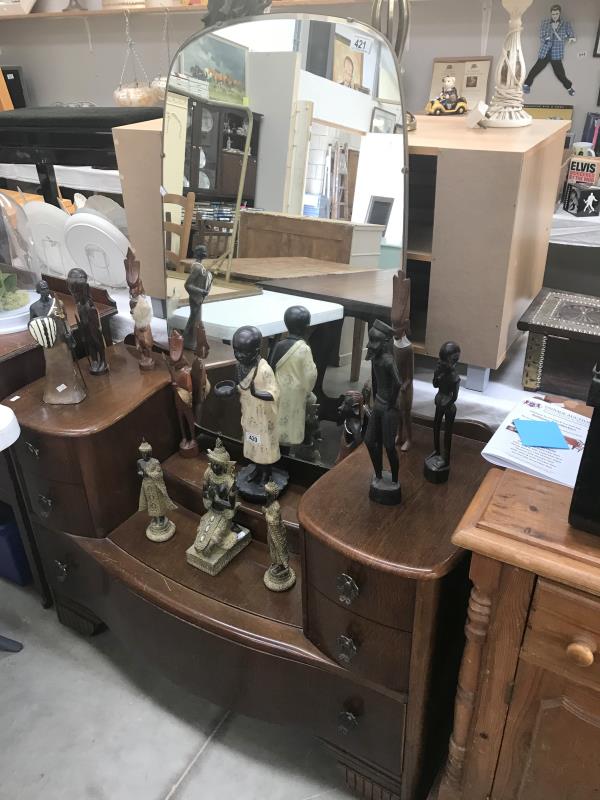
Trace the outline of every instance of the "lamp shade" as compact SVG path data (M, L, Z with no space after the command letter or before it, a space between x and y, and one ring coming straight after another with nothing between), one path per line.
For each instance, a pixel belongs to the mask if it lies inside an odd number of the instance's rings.
M6 449L16 442L20 434L20 427L17 419L13 411L6 406L0 405L0 452Z

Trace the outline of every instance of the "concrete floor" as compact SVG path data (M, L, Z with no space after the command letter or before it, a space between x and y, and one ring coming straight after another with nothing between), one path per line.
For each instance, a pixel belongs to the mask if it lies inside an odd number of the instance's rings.
M18 654L0 653L0 798L19 800L214 800L349 800L353 796L343 789L336 767L312 737L293 729L270 725L233 714L183 690L168 681L148 663L137 663L109 631L87 640L59 624L53 609L43 610L35 593L0 580L0 633L24 642L24 649Z

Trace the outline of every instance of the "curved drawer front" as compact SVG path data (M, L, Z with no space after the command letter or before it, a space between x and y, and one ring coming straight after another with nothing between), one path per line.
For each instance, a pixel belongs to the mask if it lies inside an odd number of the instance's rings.
M362 565L327 547L305 532L306 578L307 583L312 585L328 599L358 615L390 627L406 631L412 631L415 599L415 582Z
M101 598L105 581L101 567L79 548L74 540L67 535L52 531L37 523L34 525L36 539L43 559L45 574L54 592L62 597L66 597L92 610Z
M307 604L307 624L306 635L321 651L350 671L398 692L408 692L412 634L367 620L330 601L309 585L306 592Z
M26 494L30 510L46 527L82 536L94 536L94 528L85 492L81 486L70 484L48 479L31 473L25 473L23 477Z
M14 446L20 467L25 472L58 481L69 483L81 483L82 479L74 443L65 437L61 438L53 436L41 436L37 433L22 427L21 435Z

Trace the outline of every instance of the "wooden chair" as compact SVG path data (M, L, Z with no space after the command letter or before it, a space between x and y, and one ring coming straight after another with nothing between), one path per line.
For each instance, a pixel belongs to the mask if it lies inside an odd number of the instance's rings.
M176 223L170 220L167 215L164 227L166 239L165 244L165 255L167 263L171 262L176 271L183 271L183 265L180 266L182 259L186 259L194 214L195 196L194 192L188 192L186 196L171 194L165 194L163 198L163 204L179 205L183 210L181 223ZM172 249L172 238L175 234L178 238L179 242L178 253Z
M227 252L232 234L233 230L233 221L223 221L208 219L202 219L199 223L197 234L195 242L204 245L207 250L207 257L214 259L218 258Z

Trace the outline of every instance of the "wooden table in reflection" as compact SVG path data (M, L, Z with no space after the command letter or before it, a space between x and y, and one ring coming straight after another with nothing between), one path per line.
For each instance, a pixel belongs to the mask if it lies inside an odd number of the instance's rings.
M338 274L355 274L359 272L379 270L377 266L356 268L348 264L305 257L288 257L248 258L236 258L232 259L231 277L247 281L259 281L275 279L305 278ZM191 265L194 259L187 259L182 263ZM207 259L205 263L209 267L213 260Z

